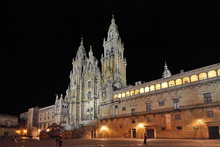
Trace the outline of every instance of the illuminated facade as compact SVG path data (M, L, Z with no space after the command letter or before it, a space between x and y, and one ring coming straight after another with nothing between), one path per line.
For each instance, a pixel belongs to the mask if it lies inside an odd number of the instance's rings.
M47 107L38 109L38 129L45 129L53 123L61 124L67 130L78 129L83 126L86 131L85 136L94 137L114 137L137 138L142 138L145 132L149 137L162 138L212 138L219 137L220 119L220 64L216 64L186 72L181 72L180 74L172 75L166 63L165 64L161 79L144 83L136 82L135 86L128 86L126 83L126 69L127 63L124 54L124 46L121 39L113 16L108 31L107 38L103 42L104 52L101 56L101 71L98 66L98 60L94 57L91 46L87 56L82 37L76 56L72 62L72 69L70 73L70 83L65 95L56 96L55 104Z

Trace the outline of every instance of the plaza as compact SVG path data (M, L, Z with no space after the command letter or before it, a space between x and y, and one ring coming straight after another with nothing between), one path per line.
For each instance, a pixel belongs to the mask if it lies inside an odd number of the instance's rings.
M220 140L210 140L203 139L205 140L197 139L150 139L148 140L148 144L146 145L143 144L143 139L128 139L116 138L118 139L113 138L111 138L106 139L65 139L62 147L134 147L138 146L143 147L141 146L159 147L163 147L167 146L172 147L176 146L181 147L215 147L220 146ZM55 147L55 140L51 139L41 140L40 141L32 139L19 139L17 143L14 142L9 138L2 140L1 138L0 145L2 147Z

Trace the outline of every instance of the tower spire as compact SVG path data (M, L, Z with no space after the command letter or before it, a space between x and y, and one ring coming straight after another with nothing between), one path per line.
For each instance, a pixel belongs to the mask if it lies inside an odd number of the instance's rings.
M166 61L165 59L164 71L162 75L162 78L167 78L171 76L171 73L169 69L168 68L167 63L166 65Z

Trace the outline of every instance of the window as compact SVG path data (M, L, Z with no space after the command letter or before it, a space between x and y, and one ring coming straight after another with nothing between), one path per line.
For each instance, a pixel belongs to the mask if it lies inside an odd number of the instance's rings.
M208 74L208 78L212 78L217 76L217 74L215 70L211 70L213 71L209 71Z
M126 109L126 107L122 107L122 111L125 111Z
M175 82L172 80L173 81L169 81L169 87L171 87L175 86Z
M151 104L152 103L148 102L146 104L146 110L147 112L151 112Z
M135 119L131 119L133 120L130 122L135 123L136 122Z
M144 88L140 88L140 93L144 93Z
M214 117L214 115L213 111L208 111L206 112L207 116L208 117Z
M135 95L138 94L139 94L139 89L136 89L135 91Z
M192 75L191 78L191 82L199 81L198 80L198 76L196 75Z
M134 90L130 91L130 95L133 96L134 95L134 91L132 91Z
M183 80L183 84L190 83L190 81L189 77L184 77Z
M168 87L168 83L166 82L164 82L160 85L162 85L162 88L167 88Z
M156 90L162 89L161 88L160 84L156 84Z
M87 85L89 89L91 86L91 81L90 82L89 80Z
M175 114L175 120L180 120L180 114Z
M125 93L122 93L122 98L126 97L125 96Z
M91 99L91 91L89 91L87 95L87 98L90 99Z
M128 92L130 91L126 92L126 96L130 96L130 92Z
M118 105L115 105L115 109L119 108L118 107Z
M207 74L205 73L200 73L199 76L199 80L202 80L207 79Z
M179 98L174 98L173 101L174 109L179 109Z
M182 80L181 79L177 79L176 81L176 85L182 85Z
M147 117L147 122L152 122L153 120L153 118L151 117Z
M135 110L136 112L135 108L132 108L131 111L131 115L135 115Z
M204 103L207 103L205 104L210 103L212 102L212 100L211 93L204 93L203 95L204 99Z
M164 106L165 105L165 101L163 100L159 100L161 101L158 101L159 106Z
M151 85L150 87L150 91L154 91L155 89L154 85Z
M160 130L163 131L165 130L165 127L161 127Z
M176 129L177 130L182 130L182 127L181 126L177 126Z
M145 87L145 92L149 92L149 87Z
M121 94L118 94L118 98L121 98Z
M116 95L114 95L114 99L117 99L119 97Z

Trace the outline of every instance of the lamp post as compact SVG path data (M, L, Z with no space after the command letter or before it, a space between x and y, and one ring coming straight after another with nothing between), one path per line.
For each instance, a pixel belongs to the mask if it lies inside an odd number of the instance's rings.
M203 138L202 127L203 121L200 119L198 119L198 123L200 128L201 134L201 138Z

